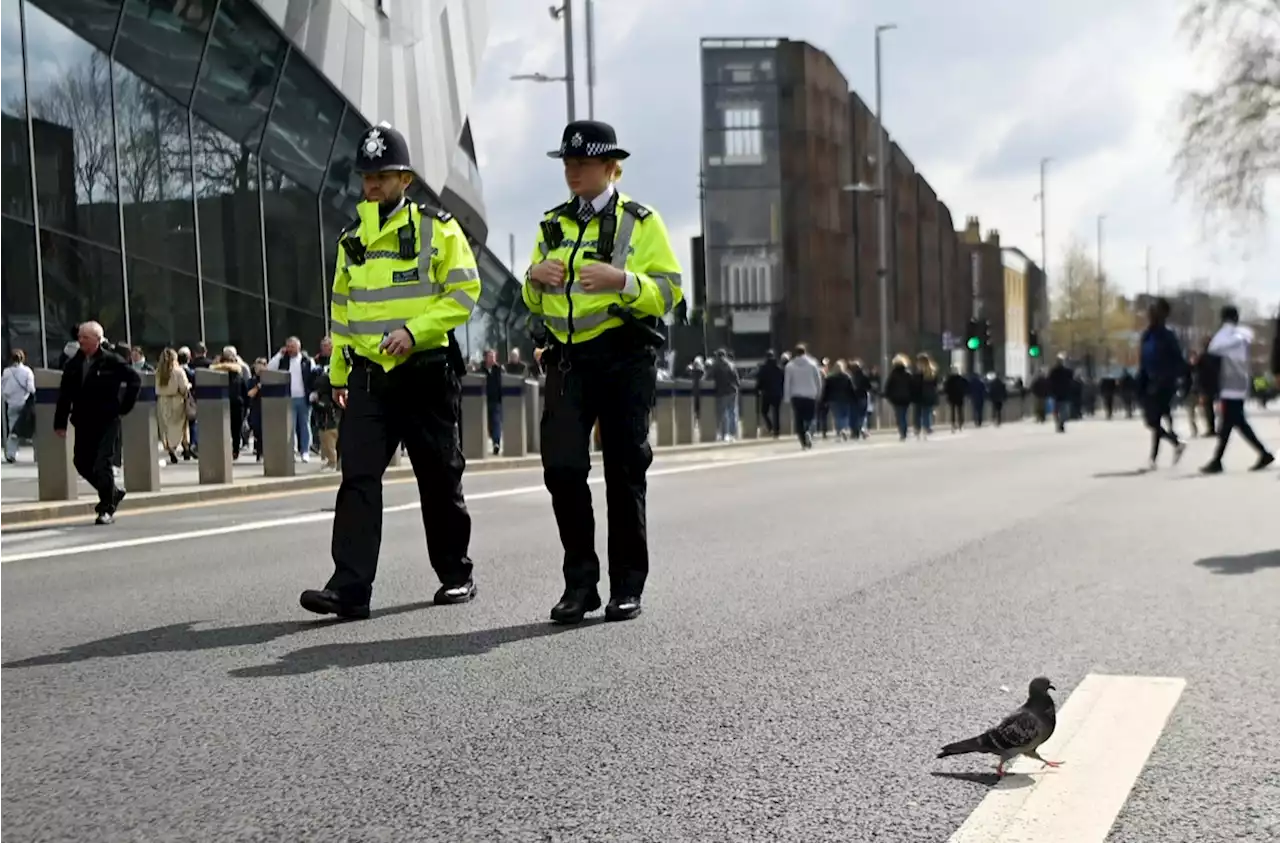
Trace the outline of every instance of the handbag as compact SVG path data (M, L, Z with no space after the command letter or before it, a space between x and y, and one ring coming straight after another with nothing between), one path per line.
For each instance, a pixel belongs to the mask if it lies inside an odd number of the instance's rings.
M188 422L192 422L196 420L197 416L197 407L193 389L189 389L184 397L184 403L185 415Z

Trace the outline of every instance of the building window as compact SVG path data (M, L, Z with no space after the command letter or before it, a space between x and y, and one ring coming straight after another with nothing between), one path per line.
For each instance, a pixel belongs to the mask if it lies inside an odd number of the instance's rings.
M763 164L763 132L761 126L761 109L757 106L735 106L723 110L724 146L724 164Z

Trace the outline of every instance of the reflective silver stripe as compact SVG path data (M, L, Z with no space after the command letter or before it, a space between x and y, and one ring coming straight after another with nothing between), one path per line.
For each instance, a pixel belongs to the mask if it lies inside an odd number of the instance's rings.
M374 289L351 288L350 295L352 301L360 303L373 303L417 299L436 294L440 291L439 286L429 282L415 281L396 284L392 286Z
M615 240L612 265L619 269L625 269L627 260L630 250L630 243L637 218L633 214L626 212L624 207L621 224Z
M573 328L579 332L593 329L602 325L611 320L618 321L616 317L610 316L607 311L600 311L595 313L582 315L575 315ZM544 315L544 322L553 329L567 333L569 329L569 321L567 317Z
M478 270L474 268L456 268L450 270L446 276L444 284L449 285L458 284L473 280L477 280L479 276Z
M674 300L673 287L681 287L681 277L679 273L652 273L648 276L655 284L661 293L664 304L664 311L670 311L673 306Z
M474 299L463 290L458 289L447 292L442 298L452 300L464 306L469 314L473 311L476 303Z
M383 250L374 250L366 252L365 256L365 260L384 259L393 259L397 260L401 259L399 251Z
M333 292L331 296L331 303L335 305L340 305L345 306L349 300L347 293Z
M540 251L543 259L545 260L548 255L550 251L550 246L544 241L540 241L538 245Z
M357 321L351 321L347 326L350 334L381 335L402 328L408 320L402 318L396 319Z
M331 338L342 338L349 341L351 336L345 332L345 324L340 331L339 328L340 323L334 322L331 325L329 334Z

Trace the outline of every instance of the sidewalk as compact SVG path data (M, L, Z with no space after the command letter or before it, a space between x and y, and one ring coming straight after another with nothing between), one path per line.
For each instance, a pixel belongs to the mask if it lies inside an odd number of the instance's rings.
M121 510L136 510L199 502L242 498L264 494L337 488L341 476L336 472L322 470L320 461L313 456L311 463L297 463L295 477L264 477L262 465L254 461L252 455L243 456L234 465L232 483L200 486L198 479L198 463L194 461L160 466L162 489L157 492L131 493L121 505ZM70 517L93 517L97 494L82 480L79 484L80 497L74 501L38 501L37 468L30 448L22 448L16 464L0 466L0 528ZM542 463L538 453L523 457L490 457L468 460L466 474L503 470L538 468ZM775 443L772 437L728 443L717 442L655 448L655 456L686 454ZM401 465L388 468L386 479L413 477L407 457L401 457ZM593 453L593 460L598 462L600 453Z

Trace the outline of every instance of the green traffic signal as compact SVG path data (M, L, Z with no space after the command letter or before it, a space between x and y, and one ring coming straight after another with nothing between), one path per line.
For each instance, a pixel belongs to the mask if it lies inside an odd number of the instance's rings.
M967 341L967 345L968 349L973 350L977 350L980 346L981 343L979 338L975 336L970 336Z
M1040 350L1039 346L1031 346L1029 350L1029 356L1034 357L1040 356Z

